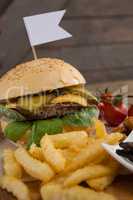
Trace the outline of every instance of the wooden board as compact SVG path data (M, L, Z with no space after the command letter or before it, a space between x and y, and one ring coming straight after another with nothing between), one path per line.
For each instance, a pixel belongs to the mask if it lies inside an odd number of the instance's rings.
M0 0L0 15L4 13L4 12L13 1L14 0Z
M132 16L133 14L133 1L131 0L94 0L72 0L68 1L68 6L67 8L69 17L70 16L74 16L78 17L82 16L97 17L95 16L100 17L119 16Z
M107 192L114 195L117 199L118 200L133 200L133 175L131 176L124 176L118 177L115 181L112 186L111 186L105 191ZM8 193L4 191L0 190L0 200L17 200L14 198Z

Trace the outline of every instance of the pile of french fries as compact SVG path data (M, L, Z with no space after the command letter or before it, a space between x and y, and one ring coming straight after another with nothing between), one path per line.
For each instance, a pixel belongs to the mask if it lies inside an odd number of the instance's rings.
M67 200L71 199L78 200L100 200L98 199L107 200L116 200L113 196L102 191L111 184L118 173L119 168L119 164L108 155L102 147L101 143L105 142L111 144L116 144L123 140L123 134L117 133L107 134L104 124L101 121L97 120L95 124L96 132L95 136L90 136L84 131L76 131L54 135L46 135L41 139L40 148L33 143L28 151L22 145L15 150L5 149L3 155L4 175L0 179L0 187L10 192L19 200L30 200L35 199L52 200L56 199ZM87 187L81 186L84 181ZM33 184L36 184L33 190Z

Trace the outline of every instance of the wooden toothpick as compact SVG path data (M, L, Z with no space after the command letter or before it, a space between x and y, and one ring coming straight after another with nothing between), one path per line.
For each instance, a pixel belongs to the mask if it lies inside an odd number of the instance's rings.
M39 59L37 58L37 54L34 46L30 47L32 48L33 55L35 60Z

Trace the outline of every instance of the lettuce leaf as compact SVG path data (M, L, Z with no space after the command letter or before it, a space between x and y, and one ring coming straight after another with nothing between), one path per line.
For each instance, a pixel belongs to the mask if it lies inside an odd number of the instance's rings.
M28 142L28 147L33 143L34 143L39 146L41 138L46 134L56 134L61 133L63 132L63 128L64 126L83 127L87 127L92 126L94 122L94 118L98 118L99 114L99 112L97 108L95 107L89 107L85 108L72 114L69 114L61 118L56 118L45 120L39 120L31 122L15 122L9 123L5 129L5 136L10 139L14 141L16 141L20 139L25 133L28 129L32 129L31 133L29 136Z
M32 127L32 131L31 138L29 138L28 146L33 143L34 143L39 146L40 145L40 141L42 137L46 134L53 134L51 135L55 134L60 133L63 131L63 124L61 119L57 118L53 119L45 120L39 120L34 122Z
M1 105L0 106L0 116L2 117L3 116L12 121L24 121L25 119L25 117L15 110L14 109L6 108L5 106Z
M4 132L5 136L9 139L14 141L15 142L20 139L21 139L24 134L25 134L27 130L31 128L32 124L31 122L12 122L10 123L5 127Z
M90 107L88 108L83 109L80 111L76 112L72 114L67 115L62 118L63 122L64 125L78 127L85 127L92 126L94 122L94 118L98 118L99 114L99 112L97 108L95 107Z

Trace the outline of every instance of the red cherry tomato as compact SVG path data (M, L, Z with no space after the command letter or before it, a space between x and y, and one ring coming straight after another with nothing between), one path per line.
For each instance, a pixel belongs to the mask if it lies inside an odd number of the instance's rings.
M101 115L108 124L108 125L113 126L117 126L124 120L127 115L128 111L126 107L123 103L117 107L108 102L104 102L102 105L100 102L99 108L101 112Z
M123 96L120 94L113 96L109 89L106 89L104 93L101 94L100 98L100 102L98 106L100 111L100 117L106 121L109 126L117 126L122 123L128 114L128 108L124 102L123 100ZM133 106L132 108L132 115L133 113ZM130 112L131 114L131 109Z

